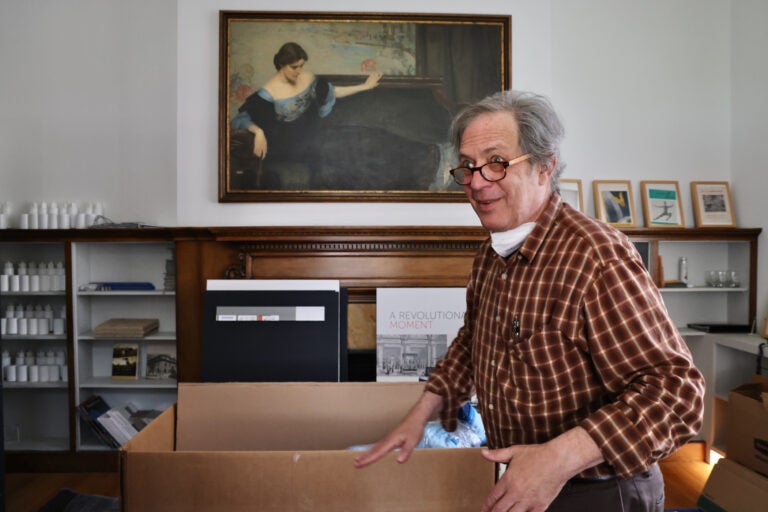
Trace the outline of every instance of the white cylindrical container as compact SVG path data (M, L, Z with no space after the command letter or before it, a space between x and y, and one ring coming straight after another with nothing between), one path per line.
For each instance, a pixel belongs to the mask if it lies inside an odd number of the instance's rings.
M49 334L50 331L49 326L49 320L46 318L39 318L38 320L37 318L38 326L38 334L41 335L45 335Z
M28 366L26 365L18 365L17 368L17 381L20 382L27 382L28 380Z
M40 368L39 372L40 374L39 378L40 382L49 382L50 380L50 372L49 368L51 368L47 365L42 365L38 368Z
M40 378L39 375L39 371L40 367L37 365L30 365L28 370L29 374L29 381L32 382L39 382Z
M40 276L36 274L34 274L30 276L30 291L33 292L39 292L40 290Z
M46 274L40 276L40 291L45 292L50 292L52 288L51 278L52 276Z
M0 212L0 229L7 229L8 227L8 222L7 215L4 213Z
M31 291L30 288L30 275L25 274L20 276L20 291L23 292L27 292Z
M71 218L69 214L63 211L59 213L59 215L58 224L60 229L69 229L70 227L70 218Z
M53 319L53 334L57 335L61 335L64 334L64 320L60 318L57 318Z
M6 321L6 326L7 334L10 335L17 335L18 333L18 318L14 317L12 318L7 318Z
M22 276L17 275L13 275L11 276L10 277L10 291L13 292L18 292L21 290L20 277Z
M50 365L46 367L49 369L49 380L52 382L56 382L60 381L60 367L57 365Z
M60 365L60 372L61 380L65 382L68 382L68 366L66 365Z
M17 318L18 326L18 334L21 335L28 335L28 319L26 318L19 318L18 320Z
M23 229L29 229L30 227L29 218L29 214L23 213L20 217L20 228Z
M1 317L3 318L0 318L0 334L4 335L7 334L7 320L5 317Z
M29 216L29 221L28 221L30 230L31 229L39 229L40 227L39 216L38 211L34 210L28 214Z
M17 366L13 365L11 365L6 368L6 380L9 382L16 382L17 380Z
M87 227L86 222L86 214L84 213L77 213L76 218L75 224L75 228L80 229L84 229Z
M37 319L31 318L29 319L28 320L28 331L29 335L35 335L39 334L38 329L38 324Z
M10 289L10 276L7 274L3 274L1 275L0 276L0 292L8 292Z

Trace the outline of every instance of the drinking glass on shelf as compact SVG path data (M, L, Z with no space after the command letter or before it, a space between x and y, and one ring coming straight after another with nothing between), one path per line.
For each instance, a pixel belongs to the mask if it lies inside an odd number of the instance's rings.
M708 270L706 274L706 285L710 287L716 287L718 284L718 276L717 271L712 270Z
M733 270L729 270L729 286L732 287L736 288L740 286L741 285L737 271Z
M730 287L729 280L730 278L728 270L720 270L716 272L718 277L716 287Z

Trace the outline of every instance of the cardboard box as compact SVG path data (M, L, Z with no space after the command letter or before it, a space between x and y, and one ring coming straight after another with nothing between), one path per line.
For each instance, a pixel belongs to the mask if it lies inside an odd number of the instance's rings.
M345 449L350 446L375 442L397 424L424 390L421 383L179 383L178 402L153 421L120 450L121 505L124 511L306 511L477 511L495 484L495 465L482 459L479 449L417 449L407 464L398 464L393 453L366 469L356 469L352 462L359 452Z
M768 505L768 478L761 475L729 459L725 458L718 461L711 473L707 481L697 504L704 512L752 512L765 510Z
M729 392L728 407L728 416L726 422L726 453L728 458L762 474L768 476L768 385L757 382L742 385Z

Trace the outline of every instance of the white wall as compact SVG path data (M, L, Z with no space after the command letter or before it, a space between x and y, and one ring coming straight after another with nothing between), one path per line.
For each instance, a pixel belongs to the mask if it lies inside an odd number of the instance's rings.
M118 220L136 220L173 225L176 221L176 1L133 0L129 2L86 0L3 0L0 6L0 202L11 201L17 214L28 209L32 201L104 201L107 215Z
M766 195L768 188L765 146L768 139L768 62L764 53L768 45L768 34L765 29L768 24L768 3L763 0L740 0L732 3L733 28L731 41L732 57L732 188L737 218L740 225L760 227L764 230L759 239L760 252L758 270L757 318L759 323L768 310L768 219Z
M560 106L567 132L563 150L569 176L583 179L586 204L593 210L592 179L631 179L637 214L641 219L640 180L675 180L680 182L686 225L694 226L689 190L691 180L730 180L730 95L729 10L727 2L698 0L639 2L604 0L578 1L559 0L553 3L552 34L553 101Z

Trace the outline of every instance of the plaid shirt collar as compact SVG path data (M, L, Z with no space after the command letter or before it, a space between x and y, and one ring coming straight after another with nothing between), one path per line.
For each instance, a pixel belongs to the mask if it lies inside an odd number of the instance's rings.
M523 256L528 261L532 261L535 257L545 239L547 233L551 230L556 218L562 207L563 202L559 194L553 193L550 198L548 205L536 221L536 225L519 250L519 254Z

